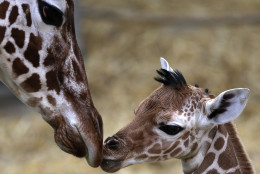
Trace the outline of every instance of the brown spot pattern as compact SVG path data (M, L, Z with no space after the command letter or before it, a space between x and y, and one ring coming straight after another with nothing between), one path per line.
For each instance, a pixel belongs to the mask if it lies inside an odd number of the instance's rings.
M13 28L11 32L11 35L15 41L16 45L20 48L23 48L25 39L25 32L16 28Z
M135 158L137 160L143 160L147 158L148 156L146 154L142 154L144 155L141 155Z
M190 141L192 142L195 138L195 136L193 135L190 136Z
M177 149L173 151L170 155L171 157L175 157L180 151L181 153L182 148L177 148Z
M207 154L204 159L202 163L198 169L196 170L195 174L200 174L204 172L209 166L211 166L214 161L215 157L215 154L212 152L211 152Z
M0 6L0 19L5 19L6 17L6 13L10 4L9 2L5 1L1 3Z
M190 132L188 130L182 137L183 140L186 140L190 134Z
M166 154L172 152L180 143L180 141L178 141L174 143L173 146L172 146L166 151L163 153Z
M27 49L24 54L25 58L30 62L31 62L34 67L39 67L40 58L39 51L40 50L42 49L42 38L39 36L35 36L35 35L31 33L30 36L29 44L28 45Z
M16 20L19 14L18 11L18 7L17 6L13 6L12 10L10 14L9 19L10 24L11 26L14 22L15 23Z
M221 174L219 173L218 173L216 169L213 169L209 171L208 170L207 174Z
M224 139L221 137L217 139L214 145L215 149L218 150L222 149L222 148L224 144Z
M217 126L215 126L215 127L211 129L208 135L209 138L212 139L215 137L217 129Z
M197 108L197 103L194 101L192 101L192 104L194 108Z
M192 113L194 110L194 106L192 106L190 110Z
M0 44L1 44L5 36L6 28L7 27L0 26ZM0 8L0 10L1 10L1 9Z
M225 136L226 137L228 133L225 127L224 126L220 126L218 130L218 132L219 132Z
M12 68L12 70L16 77L20 76L20 75L28 73L29 71L28 67L26 67L21 59L17 58L13 61Z
M149 157L149 161L158 161L159 159L159 157L155 156L153 157Z
M52 115L53 111L52 112L51 108L47 107L42 108L44 107L40 107L40 111L42 114L47 116L48 115ZM48 121L50 120L45 120ZM56 116L55 118L57 118Z
M25 14L27 22L27 26L30 27L32 25L32 21L31 17L30 8L28 4L22 4L22 7L23 11Z
M35 107L36 107L39 102L42 101L42 98L33 97L29 99L28 100L26 103L28 105L34 108Z
M195 143L192 145L191 151L193 151L197 149L198 145L199 144Z
M169 158L168 155L164 155L163 158L163 160L167 160Z
M230 142L230 140L228 140L228 142L227 147L223 153L219 155L218 163L221 168L225 170L232 168L238 165L236 158L232 158L230 157L234 156L234 152L232 148L232 146Z
M56 56L55 58L54 54L52 54L49 48L47 50L48 54L43 63L44 65L44 66L48 67L46 66L50 66L55 65L56 60Z
M182 110L178 110L178 114L180 115L184 112Z
M46 77L48 90L55 90L59 95L60 90L59 83L57 79L57 77L55 71L48 71L50 72L46 73Z
M64 41L65 40L60 39L56 36L54 36L53 41L53 43L47 48L47 52L48 54L44 61L44 66L53 66L51 65L59 66L59 63L61 63L61 61L67 58L69 53L70 48L68 46Z
M4 49L5 49L7 53L12 54L15 52L15 47L10 41L8 42L7 43L4 47Z
M189 143L189 139L188 139L184 142L184 146L187 147L188 147Z
M160 154L161 152L161 145L157 143L158 144L156 144L151 148L148 150L148 153L155 154Z
M39 91L41 88L40 76L38 74L34 73L34 74L23 82L22 81L21 86L26 92L31 93Z
M47 97L48 102L54 106L56 106L56 99L49 95Z

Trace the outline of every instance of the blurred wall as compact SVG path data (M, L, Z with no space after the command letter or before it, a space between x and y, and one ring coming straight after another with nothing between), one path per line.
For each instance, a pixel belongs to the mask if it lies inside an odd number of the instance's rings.
M84 37L82 37L82 34L83 30L82 32L83 24L82 26L83 19L82 12L84 12L84 6L82 9L82 5L81 5L79 0L74 0L75 8L74 14L75 16L75 25L76 37L80 48L83 55L85 55L85 59L86 57L86 49L85 44Z
M189 84L198 84L202 87L209 88L212 94L217 94L230 88L243 87L250 88L251 92L248 104L245 110L235 122L244 145L258 172L260 172L260 152L259 148L260 126L259 111L260 95L260 58L260 1L255 0L249 1L237 0L223 1L203 0L189 1L167 0L163 1L159 0L140 1L136 0L113 0L107 1L85 0L80 2L81 14L82 18L80 24L82 33L83 47L88 52L88 58L86 62L86 69L94 103L103 117L105 137L114 133L133 119L133 109L160 84L152 79L156 75L155 70L160 68L159 57L165 57L174 68L182 71ZM0 169L1 173L44 173L105 173L100 169L91 169L84 160L75 158L61 151L54 142L52 129L41 119L39 114L29 110L22 112L16 108L16 104L11 104L8 110L0 107ZM141 164L122 169L118 174L145 173L153 174L174 172L181 173L181 164L177 159L153 164ZM4 99L0 95L0 100Z

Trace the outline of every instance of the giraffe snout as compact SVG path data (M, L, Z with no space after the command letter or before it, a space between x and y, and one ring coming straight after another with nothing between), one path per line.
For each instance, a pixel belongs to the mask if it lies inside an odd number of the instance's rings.
M119 170L124 167L126 167L123 162L124 162L129 152L129 150L128 146L130 147L132 146L129 140L125 137L121 135L117 134L115 135L107 138L104 142L104 149L103 160L101 164L102 171L103 170L107 172L112 173L113 173Z

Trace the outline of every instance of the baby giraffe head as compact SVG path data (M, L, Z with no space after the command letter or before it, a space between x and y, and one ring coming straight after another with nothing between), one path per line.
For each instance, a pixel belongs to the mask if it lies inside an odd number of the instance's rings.
M229 122L237 117L243 110L247 102L249 91L248 89L232 89L223 92L216 97L208 94L208 90L200 88L197 85L193 86L187 84L182 74L178 71L173 71L165 59L161 59L162 69L156 72L161 76L154 79L163 84L139 104L135 111L135 116L134 120L111 137L107 138L104 144L104 158L101 166L104 171L111 172L115 172L124 167L138 163L149 162L153 162L175 158L181 159L185 160L197 155L200 150L204 148L203 140L210 138L204 135L212 134L211 130L217 125Z

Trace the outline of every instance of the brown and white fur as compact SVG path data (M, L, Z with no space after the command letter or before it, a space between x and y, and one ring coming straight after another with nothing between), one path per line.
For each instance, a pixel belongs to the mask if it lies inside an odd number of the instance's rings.
M179 71L173 71L166 60L161 59L162 67L158 72L160 76L155 79L163 84L144 100L140 104L136 109L136 116L133 121L105 141L104 146L104 159L101 165L102 169L108 172L115 172L124 167L138 163L149 162L154 162L173 158L177 158L181 160L184 174L188 174L221 174L225 173L232 174L250 174L255 172L238 137L235 129L231 121L238 117L246 105L249 94L249 89L240 88L228 90L223 92L216 97L212 95L208 94L208 90L186 84L184 77Z
M74 28L74 9L73 0L0 0L0 80L6 84L9 88L20 100L39 112L46 121L54 128L55 140L58 146L65 151L79 157L86 157L91 166L96 167L100 165L102 158L103 134L101 117L95 108L92 101L88 85L83 59L76 40Z

